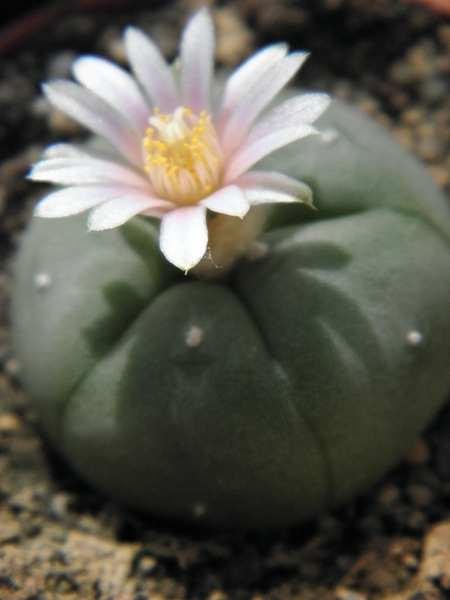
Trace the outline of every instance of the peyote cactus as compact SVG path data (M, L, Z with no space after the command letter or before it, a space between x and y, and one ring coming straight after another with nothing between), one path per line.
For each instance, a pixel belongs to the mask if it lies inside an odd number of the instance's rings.
M405 453L415 437L433 416L450 389L450 209L421 164L399 147L380 127L351 107L335 100L316 123L320 134L290 144L264 159L258 172L274 170L307 183L312 189L316 212L304 204L276 204L266 222L266 233L216 282L198 279L172 266L159 250L157 223L138 215L119 228L86 235L85 215L58 220L34 220L25 236L17 264L17 282L13 305L14 339L23 374L23 383L51 442L85 479L125 504L160 515L225 527L268 528L304 520L365 490ZM274 176L271 181L285 182L278 192L285 203L288 177ZM215 216L207 221L210 239Z
M269 230L262 238L269 251L257 260L242 260L225 283L209 283L188 278L165 261L158 249L156 227L139 217L116 230L86 235L84 218L32 221L18 260L14 312L15 345L23 367L23 382L51 441L86 479L126 504L161 515L225 526L270 527L305 519L364 490L399 459L442 402L450 388L450 312L450 215L445 201L422 167L383 131L355 109L335 101L317 124L323 134L292 145L272 156L272 165L311 184L317 209L313 216L294 204L273 210Z

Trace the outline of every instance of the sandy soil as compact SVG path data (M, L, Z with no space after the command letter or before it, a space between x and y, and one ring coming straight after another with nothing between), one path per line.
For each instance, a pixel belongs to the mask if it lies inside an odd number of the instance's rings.
M8 301L12 287L12 261L22 230L44 187L24 181L28 166L49 142L64 139L83 139L85 132L70 120L50 108L39 96L38 82L49 77L68 76L70 63L79 52L99 52L122 63L124 59L120 35L123 26L131 22L147 30L161 45L167 56L173 55L181 26L194 1L166 2L164 8L70 15L44 31L26 39L20 50L0 58L0 441L0 599L75 599L154 600L192 598L215 600L335 598L341 600L447 598L450 591L450 410L447 406L422 438L417 441L406 459L366 496L312 522L268 534L242 534L196 530L131 513L86 486L47 446L19 384L20 366L12 354L8 333ZM448 190L450 183L450 22L441 14L394 0L310 0L301 1L245 0L215 7L219 39L217 60L224 67L234 66L261 44L285 38L295 47L310 48L314 55L302 73L302 84L351 100L393 132L399 141L426 162L437 183Z

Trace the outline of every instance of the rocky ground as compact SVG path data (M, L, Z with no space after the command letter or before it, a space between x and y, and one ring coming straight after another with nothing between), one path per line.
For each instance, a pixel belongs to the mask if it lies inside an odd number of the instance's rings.
M32 209L45 188L23 180L29 166L50 141L85 137L83 129L53 109L39 96L39 82L51 77L69 77L70 62L80 53L93 52L124 62L121 29L130 22L148 31L170 58L174 54L180 29L195 1L181 0L147 8L71 14L42 31L23 39L21 47L0 57L0 598L23 600L76 599L153 600L192 598L215 600L238 599L337 599L342 600L447 598L450 592L450 408L446 406L422 439L418 440L403 463L386 476L370 494L312 522L268 534L241 534L191 529L128 512L86 486L48 447L39 433L38 425L19 384L20 366L12 354L8 334L8 302L13 284L12 269L14 253ZM396 0L244 0L212 4L219 36L217 59L222 68L231 68L262 44L285 38L294 47L309 48L313 55L301 75L301 85L349 99L393 132L397 139L424 161L438 184L450 190L450 21L441 13ZM437 9L440 3L421 1Z

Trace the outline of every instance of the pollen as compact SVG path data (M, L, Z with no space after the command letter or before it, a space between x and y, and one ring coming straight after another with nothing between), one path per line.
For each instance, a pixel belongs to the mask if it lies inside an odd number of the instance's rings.
M193 205L216 190L221 182L223 158L215 130L210 117L204 110L195 116L189 108L179 107L170 115L160 113L156 108L149 120L149 125L142 143L144 158L144 169L148 176L157 195L162 198L167 199L179 206Z

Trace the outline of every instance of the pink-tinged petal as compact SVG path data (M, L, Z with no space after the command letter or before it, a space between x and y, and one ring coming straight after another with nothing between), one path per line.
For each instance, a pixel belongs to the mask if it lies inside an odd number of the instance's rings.
M141 134L147 125L150 111L136 82L125 70L102 58L87 56L83 56L75 61L72 68L74 76L79 82L121 113L122 117Z
M302 125L295 128L284 129L275 131L265 136L260 139L256 139L250 143L245 142L236 152L228 163L226 172L224 178L224 183L230 183L264 157L276 150L305 136L318 133L316 129L310 125Z
M319 93L308 93L297 96L286 101L270 110L265 117L258 121L250 131L244 143L251 143L255 140L267 135L274 131L313 123L326 110L329 105L331 100L328 95Z
M110 182L115 182L122 184L136 187L148 191L152 190L150 183L141 175L129 167L123 164L109 160L105 160L88 157L69 157L67 158L55 158L45 159L37 163L32 169L27 178L37 181L49 182L61 185L81 185Z
M180 105L180 101L173 74L163 55L150 38L141 31L133 27L128 27L125 32L124 40L127 57L134 73L153 104L165 113L173 113L176 108Z
M132 165L121 160L121 157L113 153L114 149L111 147L110 152L103 149L98 149L92 146L85 144L56 143L49 146L42 152L42 158L91 158L95 160L103 160L129 166L129 168L134 169ZM141 169L139 169L135 172L142 173Z
M94 93L70 81L57 80L43 85L43 91L50 102L58 109L112 143L120 151L122 155L135 165L142 165L142 156L141 141L117 111L107 104Z
M143 195L134 194L121 197L117 197L108 201L93 209L89 215L88 222L88 229L97 231L114 228L123 224L136 215L145 211L148 211L153 208L157 209L166 207L170 209L174 206L165 200L153 199Z
M77 158L82 157L86 155L82 148L78 146L72 144L64 143L55 143L45 148L41 155L42 159L59 158L70 158L74 157Z
M210 111L210 97L214 63L214 55L215 41L214 26L210 12L207 8L203 6L190 20L184 30L180 47L180 57L181 69L180 78L183 106L189 107L195 114L199 114L202 110Z
M49 194L39 202L34 211L34 216L48 218L56 218L63 217L80 213L110 199L131 194L142 193L142 191L136 188L116 184L112 185L102 185L80 186L69 187L58 190Z
M228 119L221 137L221 142L225 155L229 156L236 149L246 136L249 129L261 112L296 73L307 57L308 53L292 53L276 63L260 78L244 96Z
M245 191L251 206L268 203L292 203L299 202L308 204L312 206L312 202L310 201L301 200L297 197L277 190L271 190L273 189L262 187L264 188L251 188Z
M215 212L243 218L250 208L249 201L243 191L236 185L230 185L220 189L198 203Z
M241 188L248 198L251 204L255 204L263 202L293 202L297 201L312 204L312 191L310 187L304 183L300 181L280 173L267 171L249 171L236 178L233 183ZM260 200L263 198L274 198L270 200Z
M208 234L206 222L206 207L199 205L195 206L179 208L166 214L162 219L160 233L160 246L161 250L167 259L176 266L186 272L197 264L203 257L206 251L208 238Z
M220 106L215 119L215 127L220 133L229 116L245 95L266 72L267 70L286 56L288 49L287 44L275 44L264 48L252 56L233 72L226 82L224 91Z
M153 206L148 209L144 210L140 213L142 216L155 217L160 219L166 214L176 209L176 205L169 201L161 200L161 204Z

